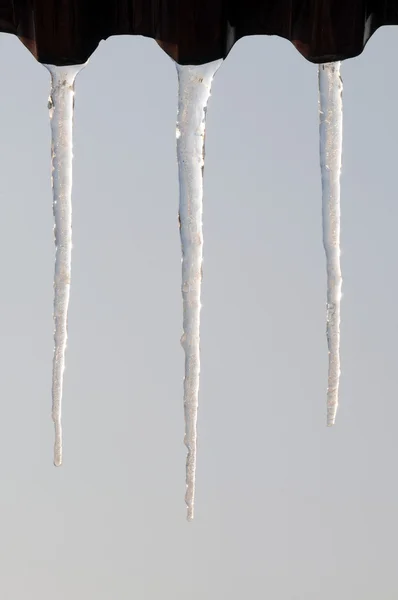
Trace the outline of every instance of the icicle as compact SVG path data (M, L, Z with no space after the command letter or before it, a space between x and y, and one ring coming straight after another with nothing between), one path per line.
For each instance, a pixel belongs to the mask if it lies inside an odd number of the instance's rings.
M180 232L182 249L183 334L181 341L185 354L184 405L185 421L185 435L184 442L188 449L186 467L186 490L187 518L192 521L194 513L195 477L196 464L197 418L200 366L200 303L203 249L202 221L203 201L203 181L206 109L211 90L212 79L223 61L219 60L208 64L199 66L177 66L179 85L177 129L177 150L180 192L179 211Z
M48 104L50 116L52 139L51 153L52 157L52 172L53 208L55 223L54 229L56 252L54 286L54 346L52 392L52 417L55 426L54 465L59 467L62 463L62 429L61 420L63 376L65 365L65 353L67 342L67 316L70 292L72 233L72 211L71 202L72 180L72 137L74 98L74 86L76 74L86 65L60 67L49 65L45 65L50 72L52 81L51 92Z
M327 426L334 425L338 404L338 399L340 372L340 308L342 281L340 262L340 181L342 154L342 95L343 87L340 72L340 62L319 65L319 102L320 124L320 154L322 186L323 240L327 262L327 335L329 355L329 365L327 399Z

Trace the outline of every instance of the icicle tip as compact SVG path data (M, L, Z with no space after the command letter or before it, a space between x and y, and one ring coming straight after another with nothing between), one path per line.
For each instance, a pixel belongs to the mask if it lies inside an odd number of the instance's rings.
M332 427L335 425L337 409L337 406L333 406L328 410L327 421L327 427Z
M63 455L62 442L62 429L60 423L56 422L54 423L55 429L55 437L54 450L53 463L55 467L60 467L62 464Z

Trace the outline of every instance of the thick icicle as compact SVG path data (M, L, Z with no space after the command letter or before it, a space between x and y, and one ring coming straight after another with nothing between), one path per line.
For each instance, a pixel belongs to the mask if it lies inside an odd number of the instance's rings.
M180 340L185 352L184 406L185 420L185 435L184 442L188 449L186 468L186 490L187 518L192 521L194 513L198 398L200 367L200 325L202 264L203 254L202 218L203 206L203 181L206 109L211 90L212 79L223 61L219 60L205 65L197 66L177 66L179 86L177 127L177 151L180 189L179 216L182 253L183 336Z
M322 188L323 240L327 262L327 335L329 355L329 364L327 398L327 426L334 425L338 404L338 400L340 373L340 308L342 281L340 262L340 180L342 156L342 122L343 118L342 103L342 95L343 87L340 72L340 62L321 64L319 68L320 153Z
M52 157L52 172L53 208L55 223L54 231L56 251L54 285L54 346L52 392L52 417L55 426L54 465L59 467L62 463L62 436L61 411L63 379L65 364L65 353L67 342L67 316L70 291L72 235L72 211L71 202L72 180L72 137L74 98L74 84L77 73L82 69L84 65L61 67L45 65L50 72L52 81L51 92L48 105L50 114L52 141L51 151Z

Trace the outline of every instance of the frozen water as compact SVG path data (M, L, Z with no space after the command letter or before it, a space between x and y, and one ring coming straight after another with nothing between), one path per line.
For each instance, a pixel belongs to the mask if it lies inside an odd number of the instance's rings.
M340 62L321 64L319 68L320 153L322 188L323 241L327 260L327 335L329 355L329 364L327 398L327 425L332 426L335 420L338 403L340 372L340 309L342 280L340 264L340 181L342 154L342 95L343 87L340 72Z
M50 116L52 140L51 147L52 169L53 208L55 223L54 231L56 251L54 285L54 346L52 392L52 417L55 427L54 464L58 466L62 465L62 426L61 422L63 378L65 365L65 353L67 342L67 317L70 293L72 235L72 210L71 203L72 181L72 138L74 99L74 89L75 77L84 65L60 67L45 64L51 75L51 91L48 104Z
M186 467L186 490L187 518L192 521L194 514L198 399L200 367L200 329L201 291L203 248L202 220L203 206L203 182L206 108L211 91L212 80L223 60L219 60L200 66L177 66L179 86L177 128L177 151L180 189L179 218L182 253L183 334L181 341L185 354L184 402L185 424L185 443L188 449Z

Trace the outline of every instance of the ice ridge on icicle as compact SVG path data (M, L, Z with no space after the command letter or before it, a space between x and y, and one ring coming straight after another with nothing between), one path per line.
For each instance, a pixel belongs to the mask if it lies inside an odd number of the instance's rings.
M341 62L321 64L318 69L319 81L320 148L320 155L322 186L322 200L323 242L325 250L327 263L327 337L329 357L327 400L327 425L332 426L335 421L338 404L340 373L340 311L342 280L340 261L340 181L342 158L342 121L343 117L342 102L342 95L343 87L340 72Z
M48 105L49 109L51 128L51 138L53 208L55 223L54 230L56 253L54 283L54 345L52 391L52 417L55 428L54 461L55 466L60 466L62 462L62 425L61 421L62 407L63 378L65 366L65 354L67 342L67 320L70 291L72 236L72 207L71 203L72 183L72 138L74 99L74 90L75 76L85 65L59 67L45 64L51 75L51 91Z
M205 124L207 103L210 96L212 80L223 60L219 60L208 64L199 66L184 66L176 65L179 85L177 127L176 131L180 197L179 204L179 218L182 256L183 334L181 340L185 353L184 399L185 434L184 442L188 450L186 464L186 489L187 519L192 520L194 516L195 481L197 442L197 422L200 364L200 323L203 246L202 218L203 210L203 178L205 147Z

